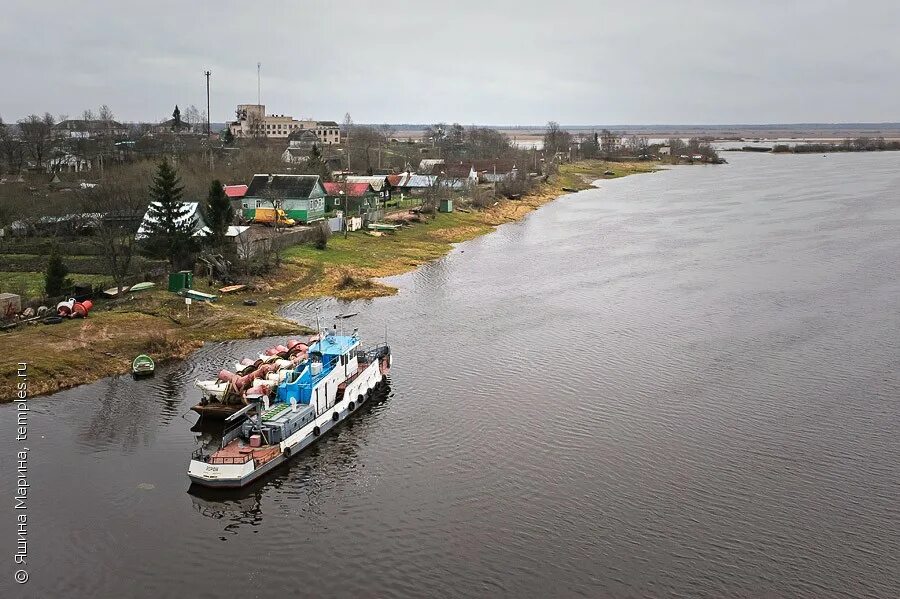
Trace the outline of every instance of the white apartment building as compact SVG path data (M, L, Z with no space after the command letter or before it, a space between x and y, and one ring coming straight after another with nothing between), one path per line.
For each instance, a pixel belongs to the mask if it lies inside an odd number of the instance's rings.
M236 108L237 120L229 124L230 131L234 137L252 137L257 136L276 139L281 138L286 139L291 133L301 130L310 130L314 132L322 144L339 144L341 140L340 126L334 121L297 120L287 115L267 115L265 111L265 105L251 104L241 104Z

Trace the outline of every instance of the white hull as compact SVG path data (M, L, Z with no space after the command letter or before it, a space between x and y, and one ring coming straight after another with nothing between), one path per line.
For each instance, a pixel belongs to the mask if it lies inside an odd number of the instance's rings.
M279 444L281 454L258 467L253 460L240 464L215 464L191 459L188 474L191 481L201 486L230 488L241 487L247 485L316 442L330 430L345 420L361 405L371 397L372 392L383 380L379 362L376 360L347 385L341 400L334 403L337 386L332 384L330 397L325 397L321 413L313 420Z

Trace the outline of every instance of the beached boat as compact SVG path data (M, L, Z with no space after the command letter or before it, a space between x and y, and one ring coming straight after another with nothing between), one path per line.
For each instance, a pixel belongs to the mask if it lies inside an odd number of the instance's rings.
M152 358L144 354L140 354L132 361L132 373L134 377L151 376L155 371L155 364Z
M131 286L129 289L129 292L137 292L151 289L155 287L155 283L151 282L142 282Z
M252 482L298 453L348 417L373 396L377 389L387 384L392 359L389 347L383 344L364 351L356 334L346 336L333 332L308 346L303 358L289 369L279 369L275 372L287 371L278 383L269 387L255 379L253 391L242 394L246 404L227 417L225 421L235 423L223 436L220 448L215 452L201 447L193 453L188 468L188 476L193 483L209 487L242 487Z
M385 223L370 223L367 228L372 231L377 231L392 232L400 229L402 225L391 224Z
M108 298L113 298L117 297L120 293L123 294L129 291L130 287L128 286L124 286L120 289L115 287L101 291L102 295Z

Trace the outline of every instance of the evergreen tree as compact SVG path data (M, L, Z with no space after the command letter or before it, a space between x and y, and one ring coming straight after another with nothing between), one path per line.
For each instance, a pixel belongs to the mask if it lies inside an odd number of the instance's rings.
M45 292L47 296L52 298L60 296L73 285L71 280L67 278L69 272L60 255L58 247L54 245L51 250L45 274Z
M306 174L316 174L320 176L323 181L328 181L331 177L323 157L322 153L317 144L314 143L311 148L310 153L306 161Z
M181 122L180 111L177 105L175 105L175 108L172 114L173 118L173 131L178 132L181 128Z
M226 145L230 145L234 143L234 137L228 126L223 131L220 137L222 143Z
M167 258L173 266L185 261L192 249L193 221L188 218L189 208L182 201L183 186L181 186L175 170L165 158L159 165L149 190L151 203L148 209L149 222L145 226L148 248L151 254Z
M214 247L219 247L223 245L228 227L232 222L234 218L234 211L230 201L224 191L224 187L219 180L214 180L211 184L207 199L206 210L208 224L211 234L208 239L209 244Z

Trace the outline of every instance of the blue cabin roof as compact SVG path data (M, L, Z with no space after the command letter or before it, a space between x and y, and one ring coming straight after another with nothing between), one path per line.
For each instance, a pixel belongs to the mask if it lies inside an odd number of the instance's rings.
M341 355L347 353L354 347L359 344L359 339L352 336L330 335L321 340L316 342L309 347L309 353L318 352L324 355Z

